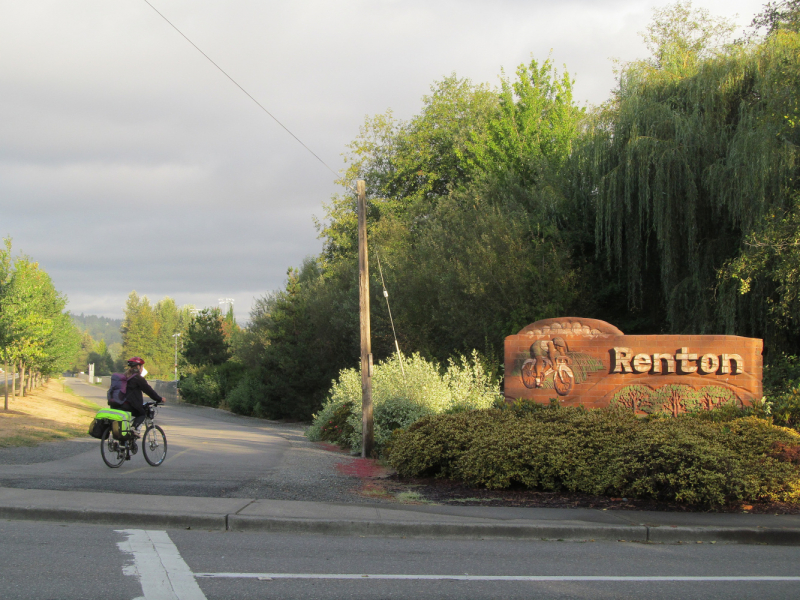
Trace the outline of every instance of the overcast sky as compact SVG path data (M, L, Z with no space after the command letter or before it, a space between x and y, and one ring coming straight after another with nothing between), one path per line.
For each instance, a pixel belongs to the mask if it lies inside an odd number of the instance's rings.
M14 248L36 258L68 298L71 312L119 317L131 289L156 301L168 295L181 304L216 306L220 297L234 298L237 318L246 319L254 298L282 286L288 269L321 249L312 216L324 216L323 204L337 191L330 173L141 0L0 0L0 235L13 237ZM557 65L565 64L574 77L577 100L595 104L605 100L614 84L611 57L632 60L647 55L639 35L661 2L616 0L315 0L149 0L157 8L335 170L342 168L341 154L367 115L391 109L402 119L415 115L432 82L451 73L496 85L501 67L509 72L532 55L543 61L551 50ZM718 15L734 17L742 29L762 7L763 1L707 0L694 3Z

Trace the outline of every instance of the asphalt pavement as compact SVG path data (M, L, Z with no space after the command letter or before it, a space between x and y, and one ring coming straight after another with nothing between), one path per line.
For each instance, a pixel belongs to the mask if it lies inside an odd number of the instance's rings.
M149 467L140 452L119 469L107 469L101 458L99 441L92 438L45 444L36 447L0 449L0 487L203 497L220 497L292 499L353 502L367 501L351 491L354 485L353 479L335 467L355 460L347 455L331 452L306 440L301 424L284 424L234 415L225 411L169 402L160 407L155 420L165 431L168 443L168 456L159 468ZM105 389L68 377L66 382L77 394L106 407Z
M530 540L467 540L342 536L297 535L263 532L242 532L44 523L29 521L0 521L0 594L4 600L114 598L153 600L301 599L405 599L409 598L462 599L622 599L783 600L800 597L796 547L723 544L651 544L599 541L582 543Z
M97 440L65 442L85 447L85 451L52 456L65 443L45 445L10 458L13 453L0 450L0 492L0 518L107 524L143 527L185 527L232 531L251 531L312 534L478 539L630 540L654 543L746 543L800 545L800 516L662 512L405 504L385 499L380 502L357 493L366 476L345 468L359 459L332 452L303 438L301 427L239 417L223 411L180 405L165 406L156 419L168 434L169 450L166 461L158 468L148 466L140 453L119 469L108 469L102 462ZM75 381L68 382L79 394L102 401L105 390Z

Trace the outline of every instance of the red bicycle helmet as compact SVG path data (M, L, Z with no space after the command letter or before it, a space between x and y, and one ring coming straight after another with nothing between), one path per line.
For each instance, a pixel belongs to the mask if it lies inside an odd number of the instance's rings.
M142 358L138 357L134 357L129 359L128 359L127 363L129 366L136 365L143 365L145 361Z

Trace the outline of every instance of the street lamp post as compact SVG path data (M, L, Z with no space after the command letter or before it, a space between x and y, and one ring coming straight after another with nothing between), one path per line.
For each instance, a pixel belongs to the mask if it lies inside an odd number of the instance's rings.
M174 373L176 374L174 376L176 383L178 379L178 366L177 349L178 337L182 334L178 333L176 333L171 336L175 339L175 358L174 369L175 369Z
M219 301L219 305L222 306L226 305L230 308L232 308L233 307L234 299L230 298L220 298Z

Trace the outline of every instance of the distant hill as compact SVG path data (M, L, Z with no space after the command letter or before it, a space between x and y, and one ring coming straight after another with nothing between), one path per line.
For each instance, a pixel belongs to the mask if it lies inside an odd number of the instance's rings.
M78 328L84 331L88 331L92 338L97 341L104 340L109 347L113 344L121 344L122 340L120 330L122 323L122 319L115 319L93 315L82 315L72 315L73 321Z

